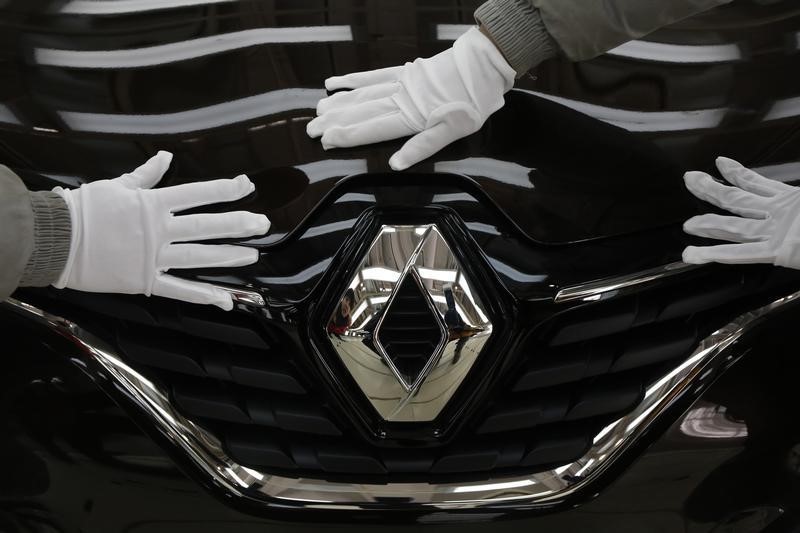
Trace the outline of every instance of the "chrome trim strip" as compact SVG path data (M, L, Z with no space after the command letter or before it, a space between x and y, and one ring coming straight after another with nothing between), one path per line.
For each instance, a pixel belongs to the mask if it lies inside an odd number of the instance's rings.
M576 300L595 301L629 292L633 289L645 284L690 271L699 268L700 265L689 264L681 262L676 262L628 275L598 280L567 287L558 291L554 299L555 304Z
M231 296L234 304L241 304L250 307L254 307L263 308L267 306L264 298L259 292L252 290L247 290L228 287L219 285L214 286L228 292Z
M768 315L800 298L798 291L739 317L707 337L685 361L648 388L640 405L632 412L601 430L589 451L577 461L545 472L472 483L448 483L444 484L412 483L371 484L332 482L308 478L289 478L256 471L238 464L226 455L218 439L178 413L164 392L130 367L107 345L72 322L15 299L9 299L3 306L50 328L71 341L102 367L120 390L129 395L171 441L185 451L193 463L216 483L235 496L276 506L326 510L390 509L443 510L486 509L496 508L533 509L551 506L584 488L599 477L652 423L684 394L715 379L715 370L733 362L737 356L724 352Z

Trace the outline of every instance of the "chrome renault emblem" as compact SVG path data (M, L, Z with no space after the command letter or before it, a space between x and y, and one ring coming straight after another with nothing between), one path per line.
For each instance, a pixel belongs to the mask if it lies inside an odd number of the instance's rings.
M492 325L478 296L450 247L435 224L416 226L383 226L358 267L346 290L338 302L327 325L327 333L338 355L372 405L385 420L399 422L425 422L434 420L453 396L475 362L491 334Z

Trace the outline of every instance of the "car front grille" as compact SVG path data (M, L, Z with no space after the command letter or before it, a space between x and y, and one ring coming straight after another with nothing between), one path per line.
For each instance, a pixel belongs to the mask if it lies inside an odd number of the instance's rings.
M274 324L246 313L223 313L198 307L134 297L58 294L59 304L72 306L65 315L104 326L106 335L134 369L162 385L182 414L220 438L229 456L242 465L289 476L372 481L406 480L440 482L468 477L477 479L538 471L570 462L583 455L601 429L631 410L640 402L648 387L690 355L700 340L737 315L800 287L796 277L786 271L757 267L738 268L716 267L683 274L663 284L605 300L560 304L531 302L533 323L516 328L524 337L502 378L498 379L479 408L448 443L438 446L377 446L366 439L329 401L323 385L297 351L290 325ZM382 341L394 345L406 333L398 326Z

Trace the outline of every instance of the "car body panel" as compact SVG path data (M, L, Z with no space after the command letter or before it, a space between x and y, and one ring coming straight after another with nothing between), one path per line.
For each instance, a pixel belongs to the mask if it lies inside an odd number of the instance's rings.
M388 173L387 159L403 141L326 152L303 133L327 76L387 66L443 50L469 24L475 3L432 3L422 8L399 2L274 2L224 2L155 10L150 6L86 15L85 2L54 3L18 1L0 8L5 46L1 50L2 160L17 170L36 172L69 183L115 176L135 166L158 148L176 152L175 168L164 184L248 173L259 188L259 200L243 206L267 213L273 222L273 243L297 230L319 202L346 176ZM650 36L655 45L640 40L596 60L574 65L556 57L519 80L506 105L483 129L404 174L461 176L460 183L476 182L527 237L539 242L560 243L633 233L677 222L694 208L679 179L685 169L711 169L716 155L725 154L757 167L793 163L798 150L796 97L800 92L796 10L786 1L763 6L738 1Z
M257 192L243 201L209 210L244 209L267 214L274 223L269 235L240 242L259 248L259 264L234 270L189 271L180 275L256 292L265 298L264 319L303 338L317 313L329 316L327 293L339 293L351 253L376 220L425 218L444 213L458 222L457 243L505 306L531 320L527 310L550 303L561 289L675 263L690 240L679 227L684 218L707 209L684 190L681 177L688 168L712 171L716 155L727 155L785 182L800 179L800 12L791 1L763 2L737 1L578 65L556 57L519 79L505 106L478 132L404 173L391 173L386 161L403 141L327 152L304 132L327 76L397 64L443 50L468 25L477 2L361 0L244 1L146 2L8 0L0 6L0 160L18 172L33 190L73 185L126 173L161 148L176 153L162 186L248 173ZM708 390L696 391L641 439L590 493L553 508L533 512L293 514L230 501L221 488L200 475L101 374L90 371L65 343L0 307L6 366L0 377L0 449L16 460L0 479L0 530L67 531L310 531L329 521L335 529L414 528L478 530L644 531L748 531L797 526L799 426L793 380L797 372L792 324L798 312L793 305L730 349L743 358ZM15 296L59 309L88 329L100 326L91 313L122 314L137 297L101 297L25 289Z

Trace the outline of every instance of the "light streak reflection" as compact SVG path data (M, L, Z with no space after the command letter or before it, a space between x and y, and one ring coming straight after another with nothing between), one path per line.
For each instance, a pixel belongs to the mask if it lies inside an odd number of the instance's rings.
M34 48L34 60L41 65L87 69L115 69L149 67L194 59L210 55L265 44L275 44L352 41L352 32L350 26L317 26L305 27L258 28L139 48L129 49L97 50L69 50L50 48Z

